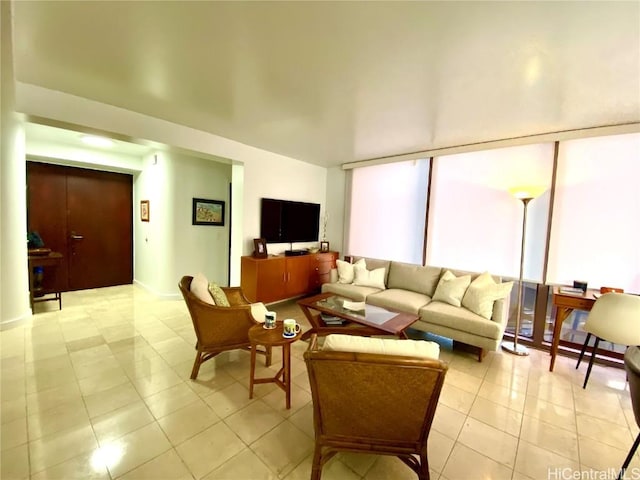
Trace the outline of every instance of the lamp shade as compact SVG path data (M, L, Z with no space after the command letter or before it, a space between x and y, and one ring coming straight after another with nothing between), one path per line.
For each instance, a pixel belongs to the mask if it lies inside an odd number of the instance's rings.
M516 198L521 199L532 199L537 197L543 193L546 189L546 186L533 186L523 185L509 188L509 192Z

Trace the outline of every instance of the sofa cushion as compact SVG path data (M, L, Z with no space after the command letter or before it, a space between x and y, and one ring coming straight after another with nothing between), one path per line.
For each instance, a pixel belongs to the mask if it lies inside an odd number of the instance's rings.
M334 283L326 283L321 286L322 293L333 293L340 296L344 296L357 301L364 301L367 297L369 295L380 291L380 289L371 287Z
M457 277L447 269L440 279L432 299L436 301L444 302L456 307L460 307L462 299L471 281L470 275L464 275L460 277Z
M492 319L494 301L507 297L510 293L514 282L496 283L488 272L485 272L472 281L465 294L462 301L462 306L475 313L487 319Z
M354 257L353 260L364 258L366 265L369 270L372 270L380 268L385 268L385 277L384 282L386 287L387 284L391 261L387 260L376 259L364 257Z
M502 337L502 327L499 323L488 320L464 308L454 306L434 300L424 307L421 308L419 312L420 317L423 322L438 325L492 339L498 339Z
M208 290L210 294L214 301L215 305L222 307L230 307L230 304L225 293L220 286L213 282L208 284Z
M207 278L201 273L197 273L193 278L191 282L190 289L191 293L195 296L200 300L206 303L211 305L215 305L215 302L208 289L209 284Z
M355 277L353 283L354 285L378 288L381 289L385 289L385 268L379 268L371 270L368 270L364 264L356 264L354 267Z
M419 293L407 290L397 289L388 289L367 296L367 303L373 305L381 307L415 314L417 315L420 308L427 304L432 300L429 296Z
M354 264L340 260L336 260L337 269L338 273L338 283L347 284L353 284L355 276L355 271L354 269L355 265L363 265L366 269L366 264L364 259L360 259Z
M325 337L322 350L327 351L335 351L368 353L401 356L405 356L429 359L439 359L439 345L435 342L420 340L371 338L358 336L339 334L332 334Z
M434 294L442 272L442 269L438 267L422 266L398 262L391 262L388 277L387 288L392 289L402 289L420 293L430 296Z

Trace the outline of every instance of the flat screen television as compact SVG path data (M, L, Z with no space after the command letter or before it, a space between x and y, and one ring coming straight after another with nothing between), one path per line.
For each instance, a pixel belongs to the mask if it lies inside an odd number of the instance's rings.
M261 202L261 222L260 235L269 243L318 242L319 234L320 204L263 198Z

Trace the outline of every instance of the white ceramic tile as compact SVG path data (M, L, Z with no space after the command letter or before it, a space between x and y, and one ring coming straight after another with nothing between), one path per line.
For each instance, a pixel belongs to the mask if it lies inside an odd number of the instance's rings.
M290 422L286 420L271 430L251 445L252 450L269 468L280 476L285 476L312 451L314 444L313 440Z
M182 382L174 386L145 398L144 401L149 409L156 418L161 418L181 408L194 402L199 399L198 395L186 384Z
M257 480L274 480L278 478L276 474L269 469L250 449L246 448L245 449L208 474L203 480L216 480L220 479L235 480L244 480L248 479Z
M567 429L574 432L576 431L576 414L573 408L568 408L554 403L548 402L538 397L526 395L524 414L553 425Z
M248 388L236 382L211 395L204 397L205 400L219 417L224 418L238 411L256 400L256 398L252 399L249 399L249 392Z
M472 418L468 417L458 439L459 442L472 449L502 464L513 467L516 455L518 443L518 438Z
M550 478L550 471L558 473L560 479L563 471L575 472L579 471L580 467L579 463L545 449L541 448L523 440L521 440L518 445L515 467L515 471L534 479L545 479Z
M476 397L473 405L469 413L469 417L473 418L504 432L517 437L520 433L522 418L522 413L511 409L493 402L482 397Z
M509 467L499 463L471 449L458 442L454 447L442 473L448 480L465 480L475 478L480 479L511 480L513 470Z
M100 444L104 445L153 422L154 418L145 406L140 400L116 409L102 415L93 418L92 421L94 432Z
M83 402L80 397L77 400L61 403L55 407L42 412L37 412L27 418L29 437L31 441L72 427L84 426L89 424L89 418Z
M524 414L520 439L576 461L580 460L578 449L578 438L576 432L548 423Z
M117 480L191 480L193 477L175 451L171 449L125 474Z
M199 399L194 402L175 411L165 416L158 420L159 424L172 444L175 446L190 438L221 420L206 403Z
M247 447L229 428L224 422L218 422L207 429L179 445L175 449L192 474L197 478L201 478L216 469L241 451Z
M145 463L170 449L171 447L165 435L157 424L151 423L139 429L113 440L108 441L100 446L98 456L103 459L112 477L118 477L127 472Z
M269 431L284 421L283 416L261 400L252 403L246 407L227 417L224 421L248 446Z
M86 425L78 427L73 427L36 440L29 443L29 457L32 473L36 473L70 459L96 448L97 444L93 431L90 425Z

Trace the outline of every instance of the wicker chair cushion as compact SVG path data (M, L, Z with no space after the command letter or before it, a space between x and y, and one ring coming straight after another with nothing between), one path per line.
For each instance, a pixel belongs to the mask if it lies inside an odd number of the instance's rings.
M439 359L439 345L434 342L419 340L391 339L373 338L349 335L336 334L326 336L322 350L381 354L422 358L429 359Z
M227 307L231 306L227 297L225 293L220 286L215 283L211 282L208 286L208 290L216 305L216 306Z
M211 305L215 305L214 300L210 293L208 288L209 284L207 278L201 273L197 273L193 278L191 282L190 289L191 293L195 296L200 300L206 303Z
M257 322L264 323L265 318L265 314L267 311L267 309L263 303L259 302L257 303L252 303L251 306L251 314L252 316Z

